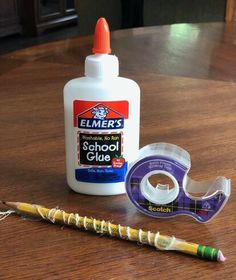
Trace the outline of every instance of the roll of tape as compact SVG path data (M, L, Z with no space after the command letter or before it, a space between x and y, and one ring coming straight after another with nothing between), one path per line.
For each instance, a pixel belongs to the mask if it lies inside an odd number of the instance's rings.
M126 191L131 202L143 213L153 217L172 217L178 215L187 215L191 216L200 222L207 222L219 213L224 206L230 196L231 186L230 180L223 177L219 177L214 180L201 182L197 182L191 179L187 175L191 166L191 162L189 153L183 149L175 145L167 143L154 143L141 148L139 158L130 167L126 176ZM153 176L156 180L154 184L153 180Z

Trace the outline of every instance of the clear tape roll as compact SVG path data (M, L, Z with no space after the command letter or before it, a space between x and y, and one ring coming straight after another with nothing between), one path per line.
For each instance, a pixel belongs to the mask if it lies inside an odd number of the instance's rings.
M200 222L206 222L213 218L224 206L230 196L231 188L231 180L224 177L218 177L214 180L199 182L193 180L187 176L191 166L191 161L189 153L180 147L173 144L165 143L155 143L143 147L140 151L138 160L131 165L126 176L126 191L132 203L142 212L153 217L172 217L178 215L187 215L191 216ZM154 175L157 181L153 183L151 179ZM160 180L161 176L165 178L164 183ZM168 178L168 183L165 182Z

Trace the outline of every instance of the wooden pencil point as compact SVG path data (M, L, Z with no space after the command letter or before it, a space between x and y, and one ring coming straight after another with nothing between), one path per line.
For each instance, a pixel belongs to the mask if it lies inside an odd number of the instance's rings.
M17 207L18 203L19 202L13 202L5 201L1 201L1 203L10 207L14 209Z

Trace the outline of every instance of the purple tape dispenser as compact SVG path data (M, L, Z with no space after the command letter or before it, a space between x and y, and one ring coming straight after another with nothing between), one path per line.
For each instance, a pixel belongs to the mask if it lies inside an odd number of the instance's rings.
M155 143L146 146L141 149L139 158L130 167L126 176L126 189L128 196L131 201L141 212L150 216L160 218L173 217L179 215L188 215L200 222L207 222L219 213L226 203L230 195L231 187L230 179L223 177L219 177L214 180L198 182L191 179L187 176L191 166L190 156L188 152L181 148L175 145L166 143Z

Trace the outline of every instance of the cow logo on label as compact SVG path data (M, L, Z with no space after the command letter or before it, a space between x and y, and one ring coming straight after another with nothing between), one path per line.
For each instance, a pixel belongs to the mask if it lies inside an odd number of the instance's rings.
M103 106L98 106L100 107L94 107L92 111L93 116L94 114L93 118L96 119L101 119L101 120L105 119L105 118L108 113L109 112L107 108Z

